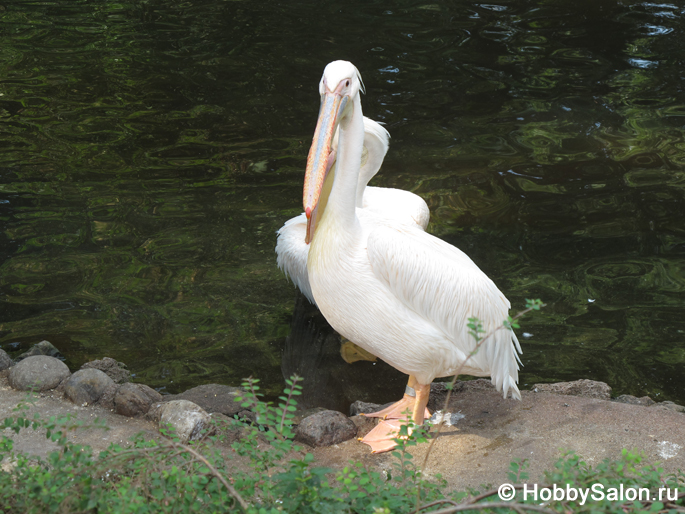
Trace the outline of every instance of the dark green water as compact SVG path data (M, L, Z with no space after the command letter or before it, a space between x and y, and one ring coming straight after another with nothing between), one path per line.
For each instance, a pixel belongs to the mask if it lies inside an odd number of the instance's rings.
M301 210L301 180L318 108L317 82L327 61L349 59L359 67L369 93L362 99L366 115L385 123L393 138L384 168L373 184L410 189L425 198L432 210L431 232L463 249L490 275L519 310L526 298L541 297L549 307L524 322L522 384L588 378L607 381L617 392L685 401L685 263L685 77L685 9L675 4L631 1L365 2L166 1L10 1L0 6L0 346L11 353L46 338L63 351L73 369L85 361L109 355L128 364L139 380L172 393L207 381L237 385L244 376L257 375L271 393L282 385L282 372L309 370L314 389L325 389L319 381L335 382L340 397L386 401L399 393L402 379L379 364L342 365L330 336L317 332L311 345L311 317L275 265L275 230Z

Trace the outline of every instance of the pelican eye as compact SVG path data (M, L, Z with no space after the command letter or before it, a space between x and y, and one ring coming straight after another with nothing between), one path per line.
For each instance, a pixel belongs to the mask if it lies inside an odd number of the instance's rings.
M347 88L348 87L350 86L350 81L348 80L347 79L345 84Z

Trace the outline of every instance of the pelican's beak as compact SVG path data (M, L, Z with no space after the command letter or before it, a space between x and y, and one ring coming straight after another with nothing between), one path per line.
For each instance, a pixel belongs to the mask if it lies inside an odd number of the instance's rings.
M335 155L331 148L332 140L349 97L341 94L345 81L341 81L333 93L327 90L322 96L321 106L312 144L309 153L306 168L303 195L303 205L308 221L307 226L306 243L309 244L312 240L316 224L317 210L322 189L327 175L335 159Z

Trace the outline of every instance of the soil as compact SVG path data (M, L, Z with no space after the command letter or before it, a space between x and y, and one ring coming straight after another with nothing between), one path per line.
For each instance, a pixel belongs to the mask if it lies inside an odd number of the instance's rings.
M531 480L544 481L543 472L552 468L557 459L566 451L574 451L590 465L595 465L606 459L618 459L624 447L644 454L646 463L658 463L669 473L685 468L685 416L671 407L659 404L648 407L578 396L569 396L544 392L522 391L522 402L504 398L481 380L454 393L448 410L465 416L454 425L443 429L436 441L424 470L429 475L439 473L447 480L450 487L460 490L485 485L497 486L506 482L510 462L515 459L527 459L530 465L528 472ZM139 432L144 432L152 438L159 437L155 424L149 421L125 417L96 406L76 406L54 391L36 394L28 415L38 411L43 419L70 414L89 425L98 417L111 429L88 428L75 431L68 436L75 442L103 451L112 441L123 445ZM382 470L390 468L393 460L390 454L371 455L367 446L353 439L331 447L311 449L319 465L337 468L347 465L350 460L357 460ZM54 449L42 434L29 430L22 430L19 435L6 431L15 440L15 450L43 457ZM9 387L5 373L0 373L0 420L12 415L18 404L27 402L28 394ZM422 464L428 445L420 445L412 449L416 462Z

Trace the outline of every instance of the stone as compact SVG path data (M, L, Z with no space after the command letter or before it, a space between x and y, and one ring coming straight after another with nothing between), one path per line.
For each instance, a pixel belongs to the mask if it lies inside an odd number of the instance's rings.
M676 412L685 413L685 406L680 405L675 403L671 401L664 401L654 404L653 408L675 411Z
M120 386L114 382L108 386L107 386L98 400L97 399L96 405L109 410L112 411L115 409L115 404L114 402L117 391Z
M24 359L11 368L8 378L10 386L19 390L31 390L42 391L55 388L60 384L60 382L71 375L70 371L64 362L56 358L43 355L37 355L28 357Z
M234 397L244 394L243 390L239 388L218 384L207 384L198 386L176 395L169 395L165 396L163 401L186 400L194 403L200 406L208 413L218 412L227 416L232 417L243 409L240 402L236 401Z
M248 437L249 428L241 424L234 419L219 413L210 413L210 417L217 430L217 434L219 441L226 446L230 447L233 443L245 438Z
M322 407L313 407L315 408L306 409L301 411L297 411L293 412L292 424L297 425L304 419L314 414L328 410Z
M104 357L103 359L91 361L86 363L81 366L81 369L89 369L91 368L100 370L107 374L115 383L120 384L126 383L130 381L130 373L125 364L109 357Z
M199 439L204 436L204 432L213 430L211 419L208 413L195 403L185 400L172 400L172 401L159 404L159 413L160 417L159 422L160 429L171 427L182 443Z
M114 401L116 413L122 415L130 417L142 417L146 415L150 409L151 405L162 400L162 395L148 386L143 384L126 383L118 388Z
M64 357L58 349L47 340L44 340L34 345L27 351L21 354L15 358L15 362L19 362L29 357L41 355L48 356L64 360Z
M102 371L95 369L83 369L73 373L64 386L64 393L67 398L77 405L90 404L96 403L103 395L107 389L114 385L114 381Z
M585 379L581 379L573 382L562 382L551 384L534 384L533 391L537 393L541 392L545 392L563 395L580 396L605 400L611 400L611 388L607 383Z
M367 414L379 411L389 406L395 402L388 403L384 405L359 401L354 401L350 406L349 412L350 416L356 416L362 414Z
M427 407L431 413L445 408L445 403L449 391L447 388L448 382L433 382L431 386L429 399ZM456 393L463 392L467 387L467 383L470 390L476 390L489 389L493 387L488 380L483 380L479 379L465 382L457 380L450 396L450 400L456 397Z
M357 415L353 415L349 419L353 422L357 429L357 437L363 437L367 435L377 424L379 418L373 418L365 416Z
M0 349L0 371L3 370L10 368L14 363L7 353L4 350Z
M625 403L635 405L650 406L655 404L656 402L647 396L639 397L639 398L632 395L623 394L612 400L619 403Z
M329 410L314 414L302 420L297 429L295 439L299 441L314 447L329 446L354 438L357 434L357 426L348 417L341 413L336 411Z

